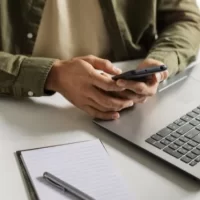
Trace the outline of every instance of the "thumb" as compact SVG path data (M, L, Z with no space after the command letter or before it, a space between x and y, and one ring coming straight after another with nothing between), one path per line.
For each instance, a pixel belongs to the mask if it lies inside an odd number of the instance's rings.
M156 73L156 80L159 84L162 80L162 74L160 73Z

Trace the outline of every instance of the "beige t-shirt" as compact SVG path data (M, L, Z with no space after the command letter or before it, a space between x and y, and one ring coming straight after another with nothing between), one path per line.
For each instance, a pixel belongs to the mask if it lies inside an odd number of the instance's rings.
M33 52L33 56L39 56L55 58L64 59L70 59L77 56L82 56L92 54L100 57L104 57L108 54L110 50L110 46L107 31L104 22L101 9L98 0L47 0L45 6L42 18Z

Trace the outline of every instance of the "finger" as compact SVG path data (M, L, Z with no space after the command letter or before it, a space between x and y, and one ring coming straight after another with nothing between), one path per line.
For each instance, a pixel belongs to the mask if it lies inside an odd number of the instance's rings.
M115 92L115 96L121 97L122 98L131 100L135 103L139 102L144 99L144 96L143 95L139 95L134 92L130 90L125 90L121 92Z
M163 81L167 79L168 75L168 71L163 72L157 73L151 76L147 79L147 83L151 85L162 82Z
M113 75L117 75L121 73L122 71L119 69L115 67L114 66L109 60L99 58L95 56L91 55L89 56L81 57L79 57L83 60L89 63L96 69L101 70L108 73Z
M161 73L162 77L162 80L160 81L163 81L167 79L169 75L169 73L167 69L166 71L165 71Z
M117 82L111 79L113 78L103 75L100 74L94 70L91 75L92 81L92 85L102 89L102 90L107 91L120 91L124 90L124 88L117 85L116 83Z
M96 88L93 88L93 90L90 94L90 98L92 98L92 99L103 107L110 109L114 111L120 111L125 108L131 107L133 106L133 102L134 101L125 99L117 98L112 97L101 91Z
M117 83L117 85L121 86L122 88L122 86L127 89L131 90L138 94L146 96L151 96L155 94L156 94L159 83L157 81L155 82L151 85L152 84L147 84L143 82L132 81L118 80Z
M147 102L148 98L146 97L144 97L139 101L136 103L142 103L142 104Z
M96 118L106 120L111 120L118 119L120 117L119 113L115 112L103 112L96 110L96 109L89 106L87 106L83 108L84 111L88 113L88 114L94 118Z
M97 110L104 112L113 112L114 110L103 106L99 104L99 103L94 101L93 99L89 98L88 100L88 104L91 108L92 107Z

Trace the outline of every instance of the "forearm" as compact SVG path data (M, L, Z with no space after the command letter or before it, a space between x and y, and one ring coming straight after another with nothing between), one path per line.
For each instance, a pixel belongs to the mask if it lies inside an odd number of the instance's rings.
M192 3L185 0L179 1L175 1L176 3L174 4L168 1L170 3L166 3L162 0L159 5L158 16L159 19L158 24L158 33L159 37L153 46L149 51L148 58L152 58L161 61L167 65L169 69L169 75L172 75L182 70L184 70L191 61L195 60L197 53L199 49L200 39L200 18L199 11L194 1ZM169 4L168 6L165 4Z

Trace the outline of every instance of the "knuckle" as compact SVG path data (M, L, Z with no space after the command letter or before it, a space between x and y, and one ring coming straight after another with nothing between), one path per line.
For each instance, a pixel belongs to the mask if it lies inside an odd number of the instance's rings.
M118 102L117 107L117 108L119 111L125 108L126 107L128 106L123 102Z
M94 71L93 70L89 70L91 71L88 71L88 81L93 85L95 85L96 81L96 79L94 75Z
M106 67L109 67L113 64L108 60L104 60L104 63Z
M104 112L108 112L113 110L107 107L103 107L102 110Z
M128 106L123 105L119 105L117 110L115 111L120 111L127 107Z
M138 93L143 93L144 91L144 87L143 83L137 82L139 83L136 83L135 87L135 91Z
M144 93L144 88L139 85L139 86L136 87L135 90L137 93Z
M154 96L156 93L156 89L152 89L149 93L149 96Z
M72 62L78 62L76 61L81 60L79 59L75 57L76 58L72 58L71 61Z
M83 65L84 63L84 61L78 58L73 58L71 61L76 64L79 65Z
M124 104L120 102L116 103L113 102L113 107L114 111L120 111L126 106Z
M107 101L106 104L108 109L112 109L113 111L117 111L114 109L117 109L115 103L111 100Z
M94 59L95 57L95 56L91 54L86 57L89 59Z

